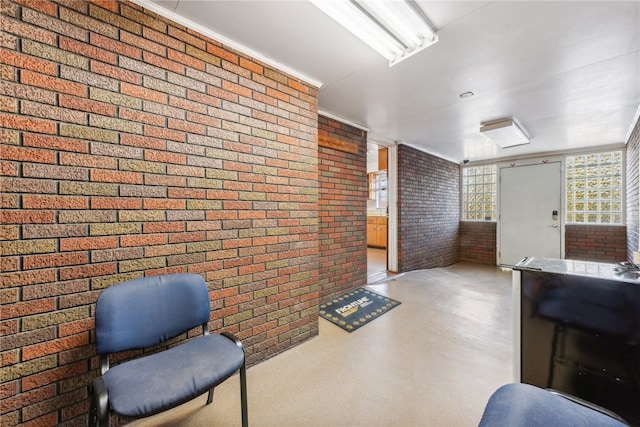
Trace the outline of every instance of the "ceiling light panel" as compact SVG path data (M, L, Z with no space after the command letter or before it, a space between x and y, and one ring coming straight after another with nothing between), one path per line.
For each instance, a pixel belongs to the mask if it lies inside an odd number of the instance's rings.
M408 2L413 0L308 0L313 4L358 37L388 60L391 66L431 45L437 41L437 34L413 8Z
M348 0L311 0L309 1L321 10L387 59L391 60L401 53L403 48L401 44L395 40L360 10L355 4Z
M426 42L431 42L434 38L435 34L432 30L407 2L397 0L393 1L385 0L359 0L358 4L368 12L388 30L401 40L408 50L412 50L421 46Z
M498 145L502 148L506 148L521 145L527 144L531 141L523 130L513 119L509 118L510 119L502 119L483 124L481 125L480 132L486 137Z

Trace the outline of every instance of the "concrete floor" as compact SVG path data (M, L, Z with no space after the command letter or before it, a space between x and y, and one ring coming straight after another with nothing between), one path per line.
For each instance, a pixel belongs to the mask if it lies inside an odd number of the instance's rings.
M248 369L249 422L251 426L297 427L310 426L476 426L491 393L502 384L512 381L512 346L511 274L499 268L457 263L451 267L409 272L366 287L400 301L401 305L354 332L349 333L320 318L319 336ZM232 377L217 388L213 404L205 406L206 395L171 411L131 424L138 426L240 426L239 383L237 377Z

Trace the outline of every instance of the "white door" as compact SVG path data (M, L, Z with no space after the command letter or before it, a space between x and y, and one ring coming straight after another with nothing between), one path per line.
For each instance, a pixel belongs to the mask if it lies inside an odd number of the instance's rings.
M514 265L525 257L538 257L561 258L562 207L561 194L561 166L559 162L552 163L500 168L500 196L498 264L503 265Z

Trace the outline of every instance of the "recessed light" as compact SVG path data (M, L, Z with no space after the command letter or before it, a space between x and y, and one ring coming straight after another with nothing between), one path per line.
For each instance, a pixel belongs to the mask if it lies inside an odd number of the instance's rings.
M469 98L475 95L474 94L474 93L470 91L468 91L466 92L462 93L458 96L463 99Z

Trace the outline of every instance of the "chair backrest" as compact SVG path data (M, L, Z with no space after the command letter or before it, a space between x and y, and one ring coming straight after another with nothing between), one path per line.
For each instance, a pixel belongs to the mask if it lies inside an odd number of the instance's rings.
M114 285L103 291L99 297L96 306L96 341L98 354L103 355L134 349L139 349L163 342L210 321L210 303L207 286L202 277L196 274L172 274L141 278Z

